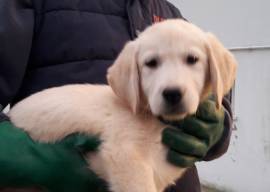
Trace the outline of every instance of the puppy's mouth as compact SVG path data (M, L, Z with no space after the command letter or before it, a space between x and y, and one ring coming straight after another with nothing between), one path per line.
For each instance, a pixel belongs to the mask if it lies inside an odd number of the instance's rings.
M164 111L165 112L163 112L157 116L160 116L158 117L166 121L178 121L182 119L188 115L188 113L182 105L181 106L177 105L176 106L166 107Z
M187 113L182 113L182 114L164 115L158 116L161 118L165 120L166 121L178 121L184 119L187 115Z

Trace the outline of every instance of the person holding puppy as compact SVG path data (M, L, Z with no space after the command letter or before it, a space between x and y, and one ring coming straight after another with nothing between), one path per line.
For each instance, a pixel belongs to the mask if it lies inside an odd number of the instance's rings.
M126 42L134 38L149 25L170 18L183 18L180 12L171 4L164 0L117 0L109 1L105 0L79 1L72 0L64 1L42 0L1 0L0 5L0 101L2 109L9 103L13 104L34 93L51 87L74 83L106 83L106 69L111 65ZM95 136L72 135L54 144L39 143L34 141L24 132L12 125L7 117L1 112L0 119L0 188L19 188L34 187L54 192L59 191L93 191L98 192L109 191L105 181L99 179L97 175L89 169L83 157L86 152L96 151L101 141ZM189 117L178 123L168 122L168 126L162 134L162 141L169 149L167 160L176 166L185 167L190 167L183 177L176 181L176 185L168 186L167 192L172 191L200 192L200 185L197 172L194 163L203 160L213 160L227 151L232 124L232 116L228 99L224 98L222 110L216 109L214 100L210 99L200 105L196 115ZM173 126L179 128L173 130Z

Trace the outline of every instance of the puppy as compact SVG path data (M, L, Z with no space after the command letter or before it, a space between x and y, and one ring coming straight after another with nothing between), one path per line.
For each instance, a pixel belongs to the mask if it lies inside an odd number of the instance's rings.
M174 166L166 161L167 149L161 143L161 133L165 126L157 117L169 120L178 120L196 112L199 103L211 92L215 94L217 99L217 107L221 107L222 97L229 91L233 84L236 72L236 62L234 58L212 34L206 33L190 23L178 19L164 21L147 28L136 40L128 42L108 72L107 78L110 86L104 85L70 85L44 90L29 97L19 103L12 108L9 115L14 124L29 133L32 138L38 141L52 143L61 139L70 134L78 132L84 134L98 135L103 142L100 147L98 152L88 154L86 158L89 162L90 168L109 183L110 190L114 192L162 192L166 186L172 183L184 173L185 169Z

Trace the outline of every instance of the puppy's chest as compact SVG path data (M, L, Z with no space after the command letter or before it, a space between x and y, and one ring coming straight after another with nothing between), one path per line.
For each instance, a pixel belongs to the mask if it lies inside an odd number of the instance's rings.
M104 142L104 147L108 145L113 146L116 148L122 148L133 149L137 151L146 155L151 153L157 146L161 144L161 138L162 130L166 127L156 119L152 117L149 118L145 117L138 117L134 118L134 116L129 118L127 114L125 120L118 118L112 117L112 120L108 120L104 128L104 130L101 136ZM117 119L117 121L114 120Z

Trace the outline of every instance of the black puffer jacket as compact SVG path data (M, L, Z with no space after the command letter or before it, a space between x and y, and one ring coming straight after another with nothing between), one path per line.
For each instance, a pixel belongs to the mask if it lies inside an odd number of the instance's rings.
M33 93L49 87L57 86L72 83L106 83L105 75L107 69L113 62L124 45L127 41L136 37L136 33L141 31L152 23L164 19L171 18L182 17L179 11L172 5L164 0L32 0L0 0L0 105L5 106L9 103L14 103ZM200 191L200 187L197 173L195 168L191 168L177 183L178 187L172 186L167 191L196 192ZM220 145L218 145L208 155L208 159L219 156L227 150L230 132L230 116L227 114L226 128ZM229 104L226 109L230 110Z
M61 85L69 83L106 83L105 75L107 68L111 65L123 46L127 41L136 37L136 31L141 31L153 22L153 17L158 16L165 18L176 17L181 17L180 13L168 3L162 0L141 1L137 0L62 0L60 1L52 0L7 0L2 0L0 3L0 41L1 45L0 49L1 77L0 86L1 94L0 99L2 106L10 102L15 102L33 93L49 87Z

